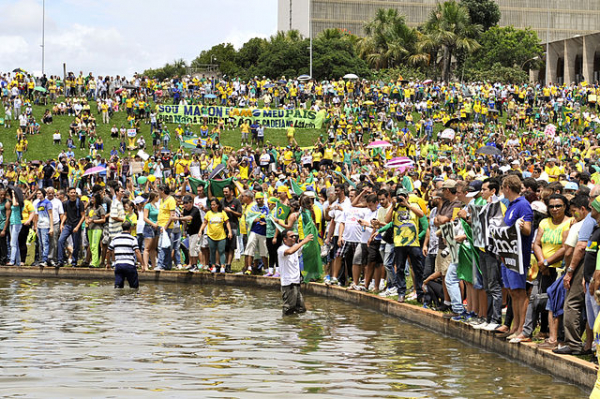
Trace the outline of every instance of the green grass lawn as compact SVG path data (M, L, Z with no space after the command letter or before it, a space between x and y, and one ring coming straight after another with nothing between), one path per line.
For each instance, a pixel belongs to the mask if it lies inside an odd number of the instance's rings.
M57 157L61 150L67 150L66 141L68 137L69 127L75 117L64 115L53 115L53 123L48 125L41 125L41 134L27 136L29 142L28 151L23 155L23 160L42 160ZM110 138L110 129L114 123L119 128L122 124L127 128L126 113L122 111L113 114L109 124L102 124L101 117L97 112L96 102L92 101L90 104L92 112L97 122L96 132L104 141L104 149L103 156L108 156L113 146L119 148L119 139ZM16 161L16 154L14 150L16 143L16 131L19 126L18 121L12 120L12 128L0 127L0 140L4 147L4 162L11 162ZM296 134L296 140L300 146L311 146L324 130L310 129L297 129ZM239 129L227 130L221 133L221 145L240 148L241 136ZM287 139L285 129L267 129L265 131L265 142L269 141L274 144L282 146L287 145ZM140 130L146 141L148 151L151 151L152 143L150 132L150 125L141 121ZM46 108L52 109L51 104L47 107L42 105L38 106L33 105L33 114L39 124ZM174 129L178 126L175 124L168 124L172 137L170 144L172 150L179 149L179 143L174 137ZM63 145L54 145L52 135L57 128L61 132ZM87 156L89 151L79 150L79 140L74 136L75 143L77 147L74 151L77 158ZM199 134L199 125L195 125L192 130L195 134ZM1 106L0 116L4 119L4 110Z

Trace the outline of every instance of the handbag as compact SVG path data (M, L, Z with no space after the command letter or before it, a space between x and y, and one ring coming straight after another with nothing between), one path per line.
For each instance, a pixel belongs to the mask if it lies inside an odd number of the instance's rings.
M160 237L159 243L159 247L164 249L166 248L170 248L171 246L171 240L167 231L165 230L163 230Z

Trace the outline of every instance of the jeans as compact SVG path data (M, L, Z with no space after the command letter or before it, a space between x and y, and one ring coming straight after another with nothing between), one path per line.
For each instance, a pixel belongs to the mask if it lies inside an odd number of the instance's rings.
M501 324L502 318L502 282L500 270L500 264L494 255L478 250L479 256L479 261L482 273L483 281L483 287L491 301L491 314L487 316L491 323L496 323Z
M60 235L60 222L58 223L54 223L53 228L53 234L50 238L49 251L49 256L48 254L49 259L54 261L58 261L58 242Z
M594 324L597 317L600 312L600 306L596 303L593 292L591 294L589 288L589 284L590 283L586 282L586 292L585 297L586 313L587 321L589 328L593 330Z
M180 251L181 239L182 233L181 228L177 227L173 229L171 236L173 255L173 260L176 265L181 265L181 255Z
M50 247L50 243L49 228L38 228L37 232L38 236L38 240L41 252L41 258L42 262L47 262L48 260L49 251Z
M65 244L69 236L71 236L73 241L73 245L72 264L75 265L77 264L80 246L81 238L81 228L76 233L74 230L75 226L64 225L63 229L60 235L58 242L58 264L65 264Z
M216 265L216 252L218 249L219 255L219 261L220 259L219 265L226 265L226 256L225 251L226 245L226 241L225 239L217 241L213 240L209 237L207 237L208 241L208 245L210 254L210 265Z
M394 245L382 241L380 248L380 253L387 275L386 279L388 288L394 286L396 278L396 274L394 268Z
M447 290L451 300L452 312L460 314L465 311L463 304L459 283L460 281L457 275L457 271L458 263L450 263L447 273L445 277L445 282Z
M171 255L172 245L167 248L162 248L159 244L158 253L158 260L157 262L159 267L166 270L171 270L172 266L172 257ZM165 229L170 238L172 237L172 229ZM160 238L159 243L160 245Z
M116 264L115 269L115 288L124 288L124 280L127 279L130 288L138 288L139 286L138 272L135 266L124 264Z
M16 224L10 226L11 235L10 240L11 253L10 254L10 263L15 265L20 266L21 261L19 243L18 238L23 224Z
M404 246L402 247L395 247L395 265L396 267L395 284L398 290L398 296L405 295L406 291L406 283L404 270L405 270L407 259L410 259L414 275L413 285L417 294L417 299L421 299L423 295L422 287L423 281L423 255L420 247L415 246L415 247Z

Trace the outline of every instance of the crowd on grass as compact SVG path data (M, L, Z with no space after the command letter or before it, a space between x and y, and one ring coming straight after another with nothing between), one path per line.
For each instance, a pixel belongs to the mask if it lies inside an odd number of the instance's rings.
M0 264L21 265L32 251L35 265L112 267L112 252L106 249L127 220L142 252L141 271L181 269L230 274L237 259L242 263L241 273L281 277L283 285L312 280L364 291L442 311L448 317L516 343L538 340L539 346L561 354L588 354L595 345L593 329L599 310L593 296L600 282L600 261L596 258L600 236L600 147L598 143L597 84L523 85L484 82L460 83L348 80L298 80L294 78L236 80L178 77L161 82L137 75L131 79L85 75L34 79L23 71L1 77L5 125L18 122L17 162L2 163L0 199L0 260ZM302 108L327 111L322 133L310 147L300 147L295 139L304 132L291 126L286 131L287 145L276 146L257 122L237 124L233 120L174 127L158 122L156 103L215 104L243 107ZM500 208L503 226L516 226L521 236L522 270L511 269L494 249L476 242L473 211ZM29 134L53 134L61 153L46 160L21 162ZM303 277L290 277L288 268L282 269L278 248L292 248L296 239L306 244L299 259ZM122 144L109 150L97 133L99 122L108 126L114 113L127 114L127 126L112 126L110 131ZM149 123L153 141L147 145L141 135L130 149L126 133ZM69 132L52 132L53 115L66 115L73 119ZM241 148L222 147L219 139L226 134L240 134ZM38 128L31 108L37 104L48 109ZM185 147L186 136L211 138L190 148ZM89 148L89 156L76 159L73 148ZM445 227L452 226L454 241L450 242L442 235Z

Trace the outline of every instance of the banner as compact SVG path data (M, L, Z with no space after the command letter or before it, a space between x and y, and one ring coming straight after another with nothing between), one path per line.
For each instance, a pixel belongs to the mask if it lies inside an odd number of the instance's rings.
M320 129L325 118L325 110L317 111L295 109L295 110L238 108L217 106L191 105L158 105L158 122L185 124L189 123L196 124L203 124L205 120L211 125L216 125L220 119L227 119L234 118L237 127L241 126L243 122L248 121L249 123L257 122L266 128L277 128L284 129L292 125L297 128L312 128Z
M482 223L482 229L484 233L485 241L485 247L487 252L495 253L494 248L491 241L490 234L490 228L494 227L498 227L505 226L504 221L504 216L502 210L502 205L500 201L496 201L491 203L486 206L486 209L483 215L480 219Z
M452 221L440 226L442 236L446 242L447 246L447 250L450 252L452 263L458 263L459 258L458 257L458 246L455 238L454 223Z
M503 259L503 262L507 268L512 270L520 274L524 274L525 272L523 265L523 255L521 252L521 237L519 228L517 226L518 221L512 227L502 226L496 226L490 225L488 231L490 238L492 252Z
M130 163L131 167L131 170L132 174L140 174L143 172L144 162L132 162Z
M485 205L478 205L470 204L471 224L473 241L473 245L478 248L485 248L485 236L483 228L483 224L485 221Z

